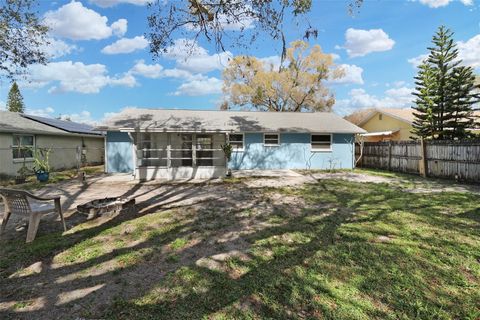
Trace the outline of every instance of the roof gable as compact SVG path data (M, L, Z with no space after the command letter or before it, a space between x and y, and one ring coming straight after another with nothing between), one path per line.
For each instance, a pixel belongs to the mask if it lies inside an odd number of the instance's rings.
M369 109L364 109L353 113L345 118L350 121L354 121L355 125L361 126L363 125L379 113L386 115L403 122L410 124L414 121L413 109L409 108L400 109L398 108L371 108Z

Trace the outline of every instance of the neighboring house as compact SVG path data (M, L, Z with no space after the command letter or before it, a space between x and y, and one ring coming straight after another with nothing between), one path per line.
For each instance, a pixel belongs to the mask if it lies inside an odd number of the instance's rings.
M368 132L363 135L365 141L373 142L382 141L387 141L410 140L412 136L412 123L414 119L413 109L378 108L378 109L371 108L357 111L350 115L345 117L345 119L362 128Z
M228 168L234 169L351 169L354 165L354 135L365 131L332 113L253 112L150 109L132 109L126 110L111 118L97 129L107 131L106 142L106 171L111 173L120 172L132 173L137 179L146 179L207 178L224 176L227 169L227 163L222 147L228 140L234 149Z
M79 155L78 148L80 148L80 160L90 164L98 164L103 163L104 155L104 136L100 132L96 131L90 126L73 122L27 115L5 111L0 111L0 175L9 176L15 176L23 164L25 155L26 164L30 169L33 165L32 148L50 148L52 151L50 155L50 165L55 170L73 168L77 166Z
M413 128L412 124L414 120L414 110L410 108L401 109L393 108L372 108L359 110L344 118L367 131L367 133L363 134L364 140L369 142L388 141L411 140L415 135L411 132ZM477 118L480 118L480 111L475 111L474 114ZM472 128L471 132L478 132L479 128Z

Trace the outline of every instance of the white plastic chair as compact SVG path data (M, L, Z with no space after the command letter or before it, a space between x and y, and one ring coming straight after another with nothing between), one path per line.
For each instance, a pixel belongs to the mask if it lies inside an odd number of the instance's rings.
M59 214L64 231L67 230L63 215L60 201L60 197L44 198L36 196L26 191L2 188L0 188L0 196L3 200L5 208L4 209L4 213L0 229L0 236L4 231L11 214L18 214L24 216L29 216L29 220L26 241L28 243L34 240L37 232L41 216L52 212L56 212ZM31 205L28 198L35 200L39 204Z

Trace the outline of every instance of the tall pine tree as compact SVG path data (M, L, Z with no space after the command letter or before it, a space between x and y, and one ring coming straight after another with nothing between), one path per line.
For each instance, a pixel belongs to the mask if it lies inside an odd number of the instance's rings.
M475 92L478 87L475 83L475 78L471 67L460 66L461 61L458 57L458 50L453 39L453 32L441 25L432 40L433 46L428 48L430 52L428 57L419 68L419 72L415 78L417 99L414 113L413 132L417 135L426 139L463 139L468 137L468 129L473 127L473 105L479 101L479 95Z
M8 94L7 103L7 109L11 112L15 112L24 113L24 107L23 98L17 85L15 81L12 85Z
M452 84L449 88L451 91L449 95L449 117L445 121L445 127L449 129L445 135L445 139L462 139L469 138L471 135L468 129L472 129L475 125L473 109L474 104L479 101L479 96L476 90L478 88L475 82L475 77L472 68L461 66L453 70L452 77Z
M416 105L412 107L414 110L413 133L417 136L426 138L427 137L433 137L438 130L437 127L437 118L434 113L435 104L434 100L436 92L436 79L434 70L428 63L424 63L419 66L419 70L418 74L415 78L416 90L413 94L417 96Z

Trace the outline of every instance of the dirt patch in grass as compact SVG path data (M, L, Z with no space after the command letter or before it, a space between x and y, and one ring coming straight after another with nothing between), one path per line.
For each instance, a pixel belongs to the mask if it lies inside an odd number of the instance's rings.
M330 173L326 172L314 173L311 174L312 177L318 180L331 179L338 179L362 183L390 183L394 181L394 179L381 176L361 173L345 171L337 172Z

